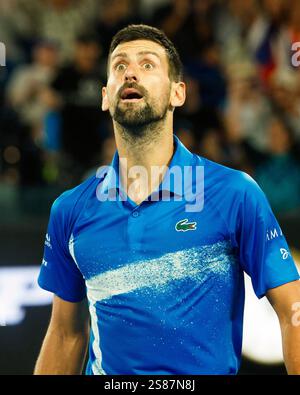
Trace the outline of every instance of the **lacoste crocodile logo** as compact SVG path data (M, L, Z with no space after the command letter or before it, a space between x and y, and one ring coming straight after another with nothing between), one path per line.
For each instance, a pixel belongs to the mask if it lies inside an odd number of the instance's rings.
M196 228L197 222L188 222L188 219L184 219L178 222L177 222L175 227L176 231L181 232L179 231L185 232L191 230L196 230Z

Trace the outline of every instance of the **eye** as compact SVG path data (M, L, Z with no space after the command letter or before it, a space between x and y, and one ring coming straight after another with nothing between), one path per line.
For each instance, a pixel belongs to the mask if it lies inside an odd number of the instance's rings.
M154 65L148 62L146 63L144 63L143 66L144 69L149 70L153 69L154 66L152 66Z
M126 65L124 63L120 63L115 66L116 71L124 71L126 69Z

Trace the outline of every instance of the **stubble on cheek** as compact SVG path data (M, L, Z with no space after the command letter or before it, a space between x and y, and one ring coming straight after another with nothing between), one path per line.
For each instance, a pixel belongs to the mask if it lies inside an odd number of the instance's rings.
M124 126L130 127L141 126L162 119L166 114L167 110L171 110L168 103L170 99L171 88L170 84L166 89L164 94L157 95L150 100L148 92L144 87L136 86L136 88L143 94L143 99L139 102L122 102L121 93L124 88L124 86L115 91L113 98L110 102L109 111L112 118L118 123ZM109 91L106 93L109 95Z

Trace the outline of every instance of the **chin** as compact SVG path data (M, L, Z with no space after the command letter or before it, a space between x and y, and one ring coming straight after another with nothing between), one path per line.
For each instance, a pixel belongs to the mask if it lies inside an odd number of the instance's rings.
M129 129L134 129L141 128L145 127L151 123L151 120L142 119L135 119L133 118L129 119L125 119L123 118L121 122L119 122L121 125L122 126Z

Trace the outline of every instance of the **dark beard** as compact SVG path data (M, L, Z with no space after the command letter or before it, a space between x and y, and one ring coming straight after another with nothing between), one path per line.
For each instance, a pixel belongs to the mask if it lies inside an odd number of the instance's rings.
M154 130L157 124L166 118L168 108L161 114L155 113L154 108L147 103L144 107L138 110L133 110L130 106L124 110L117 106L114 113L113 118L122 128L124 133L132 137L145 137L149 131Z

